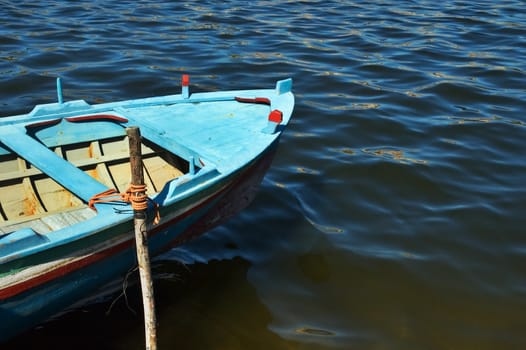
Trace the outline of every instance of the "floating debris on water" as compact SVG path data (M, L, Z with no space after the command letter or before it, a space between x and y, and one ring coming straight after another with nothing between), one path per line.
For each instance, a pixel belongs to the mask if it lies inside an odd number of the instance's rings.
M301 327L303 328L296 329L296 333L303 334L313 335L318 336L334 336L335 334L336 333L327 330L311 328L307 327Z
M425 164L428 162L425 160L416 159L407 157L404 155L404 151L400 150L379 149L373 150L368 149L364 149L361 151L367 154L384 158L388 159L392 159L400 162L401 163Z

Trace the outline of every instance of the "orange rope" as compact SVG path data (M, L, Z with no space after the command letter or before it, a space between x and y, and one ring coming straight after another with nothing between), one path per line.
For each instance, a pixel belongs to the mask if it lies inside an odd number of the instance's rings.
M94 195L93 195L91 199L89 200L88 204L91 209L96 210L96 209L93 204L100 203L115 202L120 200L121 201L125 201L123 196L124 195L119 193L116 189L110 189Z
M132 204L131 205L132 209L139 211L148 209L148 200L152 203L155 208L155 213L154 224L158 224L160 220L159 205L146 195L146 185L133 185L132 183L124 193L120 193L115 189L110 189L94 195L89 201L88 204L91 209L96 210L94 205L97 203L107 203L120 201Z
M148 196L145 194L146 190L146 185L135 185L131 184L128 188L125 193L125 201L130 202L133 209L139 211L148 209Z

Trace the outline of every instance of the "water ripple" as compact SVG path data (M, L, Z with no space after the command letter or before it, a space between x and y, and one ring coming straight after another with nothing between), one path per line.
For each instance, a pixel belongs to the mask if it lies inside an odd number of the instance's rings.
M54 77L62 76L65 98L99 102L179 92L180 73L191 73L193 91L272 86L277 79L292 76L297 103L293 118L257 200L238 217L192 244L167 253L166 260L179 259L202 272L202 280L215 280L218 264L228 270L221 276L241 276L233 283L216 283L208 294L198 287L188 293L211 301L203 310L186 309L188 324L199 324L205 318L210 329L222 329L227 318L232 343L196 328L171 329L178 341L190 338L187 348L270 348L442 349L446 348L509 349L526 347L523 310L526 306L525 241L526 116L526 63L526 18L521 1L397 1L323 1L287 1L224 2L76 1L4 2L0 8L0 76L2 116L26 112L36 104L55 101ZM177 295L185 286L174 283L164 293ZM242 314L256 315L261 324L248 323ZM115 343L135 348L116 334ZM65 349L76 345L65 342Z

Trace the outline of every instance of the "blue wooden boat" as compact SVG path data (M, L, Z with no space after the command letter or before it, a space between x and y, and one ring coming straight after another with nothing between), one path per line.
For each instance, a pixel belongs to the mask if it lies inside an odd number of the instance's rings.
M249 204L275 153L280 136L290 119L294 103L291 79L278 81L273 89L190 93L188 77L184 75L181 94L91 105L82 100L64 102L59 79L57 83L58 102L37 106L28 114L0 118L0 342L39 324L91 295L97 294L109 283L123 277L136 263L133 228L133 210L121 194L126 192L130 179L130 170L126 127L139 126L142 137L143 165L148 196L152 201L147 216L153 220L157 213L161 221L148 224L150 254L155 255L202 233L217 225Z

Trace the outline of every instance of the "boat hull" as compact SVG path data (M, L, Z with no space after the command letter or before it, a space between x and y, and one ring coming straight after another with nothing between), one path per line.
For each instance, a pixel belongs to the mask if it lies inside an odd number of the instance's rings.
M12 296L3 299L0 303L0 319L10 321L0 323L0 341L5 341L41 323L57 314L57 310L63 311L77 304L79 300L88 300L90 296L100 294L100 288L118 279L126 278L126 274L136 266L136 261L133 228L133 222L128 222L109 229L121 231L112 242L103 247L99 246L90 251L85 251L82 257L69 262L24 286L19 286L20 290L11 290ZM149 247L151 255L155 255L198 236L223 222L247 206L253 199L266 171L270 165L278 145L277 139L267 150L247 166L232 174L222 182L204 190L197 194L195 198L190 198L187 202L192 204L185 208L180 208L178 203L163 209L164 220L157 226L152 226L149 232Z

